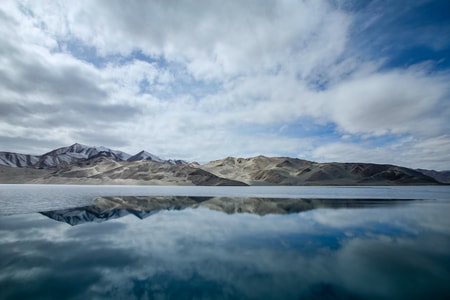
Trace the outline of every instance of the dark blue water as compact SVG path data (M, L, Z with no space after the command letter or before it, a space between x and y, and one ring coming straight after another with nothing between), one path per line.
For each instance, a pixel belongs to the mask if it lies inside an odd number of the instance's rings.
M0 299L450 299L450 204L446 188L414 187L412 199L419 193L424 200L383 202L377 205L370 201L363 205L326 205L289 214L267 214L263 216L247 213L228 214L203 207L159 211L140 218L130 212L107 220L96 220L73 226L35 212L0 215ZM39 209L39 196L28 200L31 206ZM405 190L401 189L392 194L405 196ZM385 189L382 199L389 199ZM20 212L19 204L14 209Z

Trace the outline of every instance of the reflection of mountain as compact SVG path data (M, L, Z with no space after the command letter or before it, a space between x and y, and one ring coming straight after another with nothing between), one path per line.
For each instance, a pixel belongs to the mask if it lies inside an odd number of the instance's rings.
M191 207L210 198L196 197L128 197L102 197L95 199L95 205L69 209L41 212L41 214L58 221L65 222L71 225L76 225L88 222L101 222L122 217L127 215L132 214L141 219L146 218L162 210L180 210L189 207Z
M176 196L168 197L138 197L128 196L126 197L101 197L96 199L94 205L70 209L42 212L43 215L61 222L65 222L71 225L76 225L88 222L102 222L132 214L141 219L146 218L162 210L181 210L187 208L196 208L200 206L229 214L240 213L248 213L262 216L270 214L287 214L296 213L321 208L361 208L379 206L388 206L401 204L411 200L369 199L298 199L266 198L237 198L215 197L180 197Z
M129 214L129 212L125 210L113 209L105 212L101 212L97 210L96 206L87 206L83 207L53 211L41 212L41 214L53 219L61 222L65 222L71 225L77 225L90 222L101 222L121 217Z

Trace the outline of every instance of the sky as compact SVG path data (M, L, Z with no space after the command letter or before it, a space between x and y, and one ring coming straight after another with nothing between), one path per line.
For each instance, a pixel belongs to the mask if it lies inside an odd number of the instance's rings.
M106 147L134 154L144 149L161 157L203 162L227 157L286 156L322 162L366 162L394 164L408 167L442 170L450 169L450 2L426 0L309 0L298 1L280 0L216 1L212 0L124 1L116 0L90 1L16 1L2 0L0 7L0 150L31 154L42 154L56 148L78 143Z

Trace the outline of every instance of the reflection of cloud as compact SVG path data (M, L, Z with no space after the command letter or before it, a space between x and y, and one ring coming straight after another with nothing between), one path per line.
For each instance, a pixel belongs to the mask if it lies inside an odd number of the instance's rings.
M0 251L0 268L2 272L0 279L0 285L3 297L7 299L29 299L38 297L55 299L60 298L65 299L85 294L104 278L103 269L112 272L117 272L126 267L131 267L135 265L136 259L121 248L111 247L109 239L105 241L104 237L89 233L91 237L86 239L86 235L76 238L69 237L73 233L68 225L54 222L49 223L47 218L35 214L27 215L4 217L2 231L8 233L6 241L2 236ZM20 226L16 226L16 223L24 220L27 225L39 224L38 228ZM120 226L112 226L105 230L105 234L108 234L108 229L115 229L109 235L115 234Z
M413 234L419 234L425 232L434 231L446 233L450 225L450 220L448 217L449 203L432 201L418 201L406 203L402 206L396 207L381 207L376 210L380 213L374 214L372 208L360 209L357 214L352 209L330 210L323 210L312 212L311 215L314 221L325 226L330 226L336 228L355 228L363 224L367 224L371 223L374 225L378 224L381 227L386 227L386 224L392 224L403 232L407 232ZM416 220L420 220L419 224Z
M0 240L1 271L0 286L5 295L11 298L32 294L52 297L57 293L67 298L74 296L81 298L121 298L134 299L162 296L177 298L181 295L196 297L289 299L296 298L365 298L374 299L381 297L400 299L404 296L415 298L425 297L429 291L435 290L440 295L449 295L444 280L450 276L449 256L445 250L450 248L448 228L423 226L418 220L428 212L420 204L399 208L341 209L335 210L324 209L297 214L260 216L247 214L229 215L203 208L161 212L143 221L130 215L103 223L92 223L72 227L37 214L1 217L1 232L9 238ZM67 290L51 289L50 284L64 285L63 280L68 283ZM29 225L41 224L35 228L15 225L22 220ZM29 286L28 290L20 290L19 287ZM440 223L441 219L436 217L435 222Z
M447 283L450 277L449 260L450 256L446 249L450 249L450 240L447 236L436 235L432 236L424 236L421 240L390 237L369 239L355 239L346 241L341 250L336 255L336 268L340 271L339 282L353 291L357 291L363 298L418 299L445 299L445 295L450 295L450 288Z
M57 224L57 225L49 223L47 217L30 214L25 214L23 215L13 215L6 218L0 218L0 227L1 241L6 242L20 240L39 240L43 238L47 239L51 239L55 241L61 240L61 232L63 232L68 225L64 224Z

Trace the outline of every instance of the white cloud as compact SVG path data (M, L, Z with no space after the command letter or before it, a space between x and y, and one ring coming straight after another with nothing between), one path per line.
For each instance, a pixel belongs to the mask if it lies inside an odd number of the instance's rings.
M163 56L169 60L184 63L190 72L197 78L212 78L221 79L225 75L248 74L285 66L288 61L303 65L302 76L307 76L318 64L325 65L333 62L344 50L346 38L346 30L350 23L348 16L341 11L334 10L327 1L311 1L295 3L291 1L269 1L262 4L258 1L241 2L237 1L218 2L202 1L181 1L176 3L161 1L126 1L80 1L76 3L67 2L47 11L40 3L27 3L36 14L39 21L44 23L47 31L58 37L78 39L89 45L93 45L101 55L120 53L126 55L137 49L151 56Z
M441 107L440 102L444 102L449 96L445 78L431 77L418 73L405 71L401 72L393 71L392 72L371 74L367 76L346 80L324 93L324 105L328 106L330 119L336 123L342 131L354 134L366 133L376 135L382 135L388 133L400 134L398 133L434 134L442 128L448 116L435 110Z
M450 154L450 135L442 135L440 136L420 139L411 137L405 138L380 146L374 146L367 142L358 143L346 142L337 142L321 145L314 149L311 154L313 159L321 161L358 162L387 163L416 168L432 168L438 170L445 170L449 168Z
M385 57L374 60L365 59L363 53L355 56L353 34L360 21L356 14L326 0L294 2L290 1L228 1L224 2L196 1L169 2L165 1L4 1L0 6L0 51L1 55L0 82L0 136L12 146L15 137L19 146L3 150L36 152L38 148L26 143L24 137L37 141L45 138L53 146L55 138L63 145L74 142L100 143L130 152L146 149L158 155L204 161L230 155L243 156L258 154L284 155L294 153L304 153L310 156L305 159L371 161L436 167L442 158L445 168L449 168L446 142L434 148L435 143L448 140L449 99L448 74L432 72L422 65L403 69L381 70ZM318 124L334 124L337 132L331 134L345 136L345 142L332 143L325 137L286 136L269 132L252 133L250 128L268 128L290 124L308 117ZM369 140L384 135L411 136L414 142L401 140L395 143L373 147ZM365 137L369 142L350 143L355 138ZM400 159L397 151L405 153ZM136 52L147 57L139 58Z

